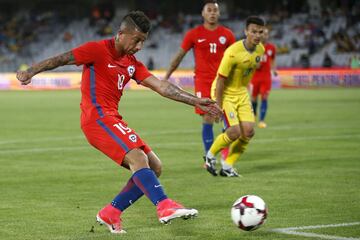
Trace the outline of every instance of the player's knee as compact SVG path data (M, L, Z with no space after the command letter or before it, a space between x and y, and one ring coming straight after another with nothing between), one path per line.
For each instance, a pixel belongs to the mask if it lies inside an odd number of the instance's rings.
M232 128L232 129L226 132L226 133L231 140L234 141L240 137L241 136L241 132L240 128Z
M261 94L261 99L262 101L267 100L268 96L268 93L266 92Z
M144 166L148 166L148 159L146 155L144 154L139 154L138 158L136 159L137 163L138 164Z
M157 163L155 166L151 166L152 170L153 170L157 177L161 177L160 176L162 172L162 165L161 163Z
M147 155L149 160L149 164L150 168L154 171L157 177L159 177L161 175L162 171L162 163L155 153L151 151Z
M254 128L249 128L245 130L244 133L245 137L249 139L250 139L255 135L255 131Z
M133 172L134 172L143 168L149 168L149 163L147 155L141 150L139 149L134 149L129 152L126 155L124 160L127 165L128 163L128 165Z

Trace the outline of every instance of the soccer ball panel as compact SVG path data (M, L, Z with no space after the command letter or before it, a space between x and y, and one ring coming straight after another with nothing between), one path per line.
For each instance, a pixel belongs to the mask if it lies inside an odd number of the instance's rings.
M241 229L248 231L254 230L261 226L265 222L267 215L267 210L265 202L259 197L254 195L246 195L236 200L232 207L231 212L231 216L234 223Z

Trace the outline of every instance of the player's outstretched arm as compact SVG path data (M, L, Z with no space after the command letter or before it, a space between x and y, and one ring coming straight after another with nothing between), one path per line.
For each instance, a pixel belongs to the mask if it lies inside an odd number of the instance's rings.
M153 76L151 76L141 82L141 84L153 90L163 96L173 100L185 103L189 105L195 106L210 114L216 118L221 116L222 112L218 105L212 100L207 98L199 98L190 93L187 92L182 89L174 84L168 81L162 81Z
M49 70L54 69L60 66L67 65L75 64L75 59L72 53L72 51L70 51L59 55L45 60L35 64L26 70L24 71L18 71L16 76L19 81L20 81L22 85L26 85L30 83L33 76L41 72Z
M168 80L173 72L176 70L179 65L186 54L187 52L180 48L176 55L175 56L172 60L170 64L170 66L165 75L164 80Z

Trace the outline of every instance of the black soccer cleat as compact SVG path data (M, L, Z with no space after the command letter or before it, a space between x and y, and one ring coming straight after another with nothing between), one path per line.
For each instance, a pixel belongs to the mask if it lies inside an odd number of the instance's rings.
M228 169L226 170L222 168L219 173L221 175L219 176L228 177L239 177L239 175L234 168Z
M216 176L218 175L216 171L215 164L216 166L216 158L209 158L206 156L204 156L204 158L206 169L211 175Z

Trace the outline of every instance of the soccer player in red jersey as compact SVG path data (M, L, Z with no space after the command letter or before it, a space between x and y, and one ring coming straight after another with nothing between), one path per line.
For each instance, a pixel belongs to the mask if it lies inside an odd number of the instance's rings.
M138 83L153 90L163 96L173 100L195 106L215 117L221 117L221 110L212 100L198 97L184 91L175 85L167 81L162 81L153 76L142 63L135 58L134 54L142 48L150 29L150 21L142 12L137 11L128 13L122 20L118 33L114 38L95 42L88 42L70 51L37 63L25 71L19 71L16 76L23 85L29 84L33 76L41 72L69 64L83 65L81 88L81 127L89 143L120 165L131 170L133 174L122 190L111 202L98 212L97 217L98 222L107 226L112 233L124 233L121 223L120 216L124 210L145 194L157 208L158 218L161 223L166 223L175 218L188 218L196 216L199 212L195 209L187 208L167 197L158 179L161 172L161 161L151 149L139 136L136 132L127 125L118 111L118 104L123 93L125 85L133 78Z
M271 77L272 71L276 76L275 66L276 68L276 60L275 62L276 54L276 46L268 42L269 34L269 30L265 28L264 32L262 42L265 48L265 52L261 60L260 66L256 71L251 81L251 86L252 104L255 116L257 115L258 95L262 96L261 97L261 101L260 112L258 127L261 128L265 128L268 126L265 122L265 118L267 110L268 102L268 98L271 88Z
M177 68L188 51L192 48L194 53L195 65L194 75L195 94L199 97L211 97L210 94L211 85L216 76L217 70L222 58L224 52L226 48L235 42L235 37L231 30L219 24L219 15L220 17L219 7L216 1L207 1L202 10L203 24L196 27L188 31L185 36L178 52L173 59L165 76L165 80L169 79L171 75ZM213 142L214 137L213 128L214 118L210 115L199 108L195 108L196 113L202 116L202 137L205 153L208 151Z

